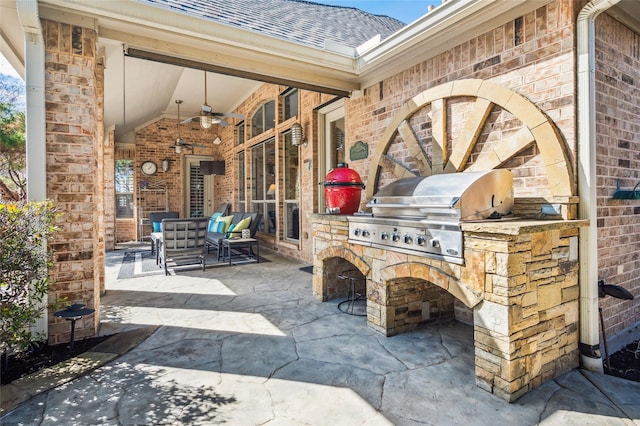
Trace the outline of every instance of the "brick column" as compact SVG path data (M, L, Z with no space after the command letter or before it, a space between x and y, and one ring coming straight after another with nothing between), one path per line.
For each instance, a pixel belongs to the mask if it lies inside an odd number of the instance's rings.
M103 274L99 272L104 266L104 243L97 244L102 225L103 197L100 189L102 168L99 150L102 135L96 117L102 116L102 68L96 65L96 33L92 29L43 20L44 36L46 46L45 65L47 196L63 212L57 223L60 230L49 243L55 252L55 265L50 274L49 302L67 298L69 303L81 303L96 310L95 316L86 317L76 323L76 339L95 335L99 318L99 291ZM49 324L49 343L57 343L68 341L70 331L69 322L55 318L50 313Z

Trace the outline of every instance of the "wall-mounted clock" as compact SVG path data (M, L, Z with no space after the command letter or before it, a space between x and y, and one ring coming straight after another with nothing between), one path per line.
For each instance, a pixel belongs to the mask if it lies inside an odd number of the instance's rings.
M149 176L154 175L157 171L157 166L155 162L151 161L146 161L142 163L141 168L142 173Z

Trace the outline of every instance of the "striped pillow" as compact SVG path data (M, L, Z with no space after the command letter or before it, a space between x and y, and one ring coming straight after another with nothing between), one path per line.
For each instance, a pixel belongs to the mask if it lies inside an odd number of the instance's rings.
M221 233L225 233L227 230L233 218L233 216L224 216L217 218L213 225L213 230L210 232Z

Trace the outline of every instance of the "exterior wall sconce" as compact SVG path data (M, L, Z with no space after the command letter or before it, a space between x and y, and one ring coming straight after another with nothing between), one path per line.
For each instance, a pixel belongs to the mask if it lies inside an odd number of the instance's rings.
M179 154L182 152L182 146L180 145L175 145L175 151L178 155Z
M214 145L220 145L222 141L221 140L218 135L217 137L216 135L216 137L213 142Z
M169 160L167 159L163 159L161 162L161 168L163 172L167 172L169 169Z
M293 146L299 146L301 145L306 147L308 142L306 138L304 138L303 129L299 122L292 125L291 130L291 142Z

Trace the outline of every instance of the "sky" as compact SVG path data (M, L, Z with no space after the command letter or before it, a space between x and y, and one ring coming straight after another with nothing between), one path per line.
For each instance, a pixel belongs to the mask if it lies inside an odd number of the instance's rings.
M412 22L425 14L429 5L437 6L441 4L441 0L310 0L324 4L351 7L357 8L373 14L390 16L399 20L407 24ZM8 74L19 78L20 77L0 53L0 74Z
M401 21L406 24L410 23L427 13L427 7L430 5L437 6L441 4L442 0L309 0L317 3L350 7L357 8L373 14L390 16Z

